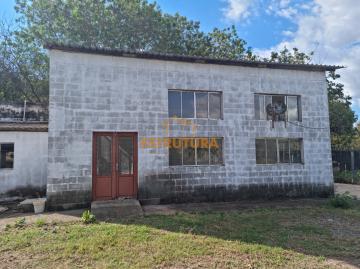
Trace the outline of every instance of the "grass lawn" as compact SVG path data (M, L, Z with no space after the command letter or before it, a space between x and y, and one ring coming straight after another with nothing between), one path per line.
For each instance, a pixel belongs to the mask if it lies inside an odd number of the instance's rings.
M91 267L102 268L344 268L360 266L360 206L347 210L331 208L327 206L315 206L309 208L244 210L227 212L183 213L170 216L155 215L136 219L125 220L114 223L101 223L86 225L79 223L35 225L26 225L20 228L13 227L0 232L0 268L87 268Z

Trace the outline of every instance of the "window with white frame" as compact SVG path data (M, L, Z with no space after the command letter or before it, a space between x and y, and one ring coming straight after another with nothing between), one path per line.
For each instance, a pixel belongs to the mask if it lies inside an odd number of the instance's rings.
M14 162L14 143L0 143L0 169L3 168L13 168Z
M191 91L173 90L169 90L168 97L168 107L169 117L186 118L198 118L221 119L222 117L222 92L202 91Z
M273 104L271 105L280 104L285 104L287 109L283 114L278 115L276 120L281 121L301 121L301 109L300 96L292 95L282 95L260 94L255 94L254 98L255 110L255 119L260 120L270 120L273 118L268 114L266 109L268 105Z
M274 138L262 138L260 139L256 139L256 164L265 164L288 163L303 163L303 152L302 139Z
M189 137L185 138L169 138L169 166L186 165L219 165L223 164L223 138L215 137L208 138L208 137Z

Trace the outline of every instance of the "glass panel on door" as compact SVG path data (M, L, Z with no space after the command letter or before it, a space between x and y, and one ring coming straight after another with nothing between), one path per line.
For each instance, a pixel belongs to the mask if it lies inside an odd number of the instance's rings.
M112 151L112 137L110 136L97 136L96 139L96 150L97 154L96 159L96 172L98 176L111 176L112 168L112 157L111 159Z
M118 144L118 171L120 175L131 175L133 174L134 166L134 161L133 150L134 152L133 145L133 138L131 137L119 137Z

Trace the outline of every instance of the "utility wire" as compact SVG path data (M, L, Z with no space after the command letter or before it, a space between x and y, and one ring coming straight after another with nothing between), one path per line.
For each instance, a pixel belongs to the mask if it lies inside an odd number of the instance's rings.
M329 128L316 127L312 127L306 126L299 124L298 124L294 122L286 121L287 123L300 127L308 129L320 130L324 130Z

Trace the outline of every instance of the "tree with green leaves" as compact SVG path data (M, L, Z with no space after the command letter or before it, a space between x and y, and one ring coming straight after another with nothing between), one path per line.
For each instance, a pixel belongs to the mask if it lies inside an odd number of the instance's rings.
M351 108L351 96L345 94L344 89L344 85L336 80L340 79L340 75L335 72L329 72L326 79L328 88L329 111L330 121L330 129L332 136L332 145L334 149L341 150L345 150L353 148L354 140L360 134L355 127L354 129L354 125L358 119L355 113Z
M200 23L191 21L179 14L171 15L163 13L156 3L149 3L145 0L101 0L97 1L89 0L58 0L54 1L42 0L16 0L15 8L19 16L16 21L16 27L10 28L2 21L4 27L0 31L0 50L1 54L0 77L0 100L26 100L34 102L46 103L48 96L48 58L43 46L47 43L62 43L83 46L94 47L113 48L197 56L209 56L217 58L242 59L254 59L251 48L246 47L246 42L238 36L235 27L226 28L222 30L215 28L211 33L205 33L200 30Z
M281 51L277 52L275 51L271 52L270 58L268 59L266 58L262 59L265 61L281 63L305 64L307 64L311 62L312 57L314 53L312 51L308 54L304 53L305 52L300 52L298 48L293 48L292 51L287 48L288 47L284 47Z
M100 47L169 53L188 55L221 57L239 59L251 55L251 49L246 47L246 42L238 36L234 27L222 30L216 29L208 35L200 30L200 23L192 21L178 14L172 15L163 13L156 3L150 3L145 0L101 0L97 1L89 0L59 0L55 1L41 0L17 0L15 8L20 15L18 21L22 27L18 33L23 39L34 41L40 46L48 42L65 43L94 47Z
M14 102L18 102L24 100L45 105L47 105L48 93L48 59L42 48L37 46L18 37L15 33L14 27L3 19L0 23L0 100L4 100Z

